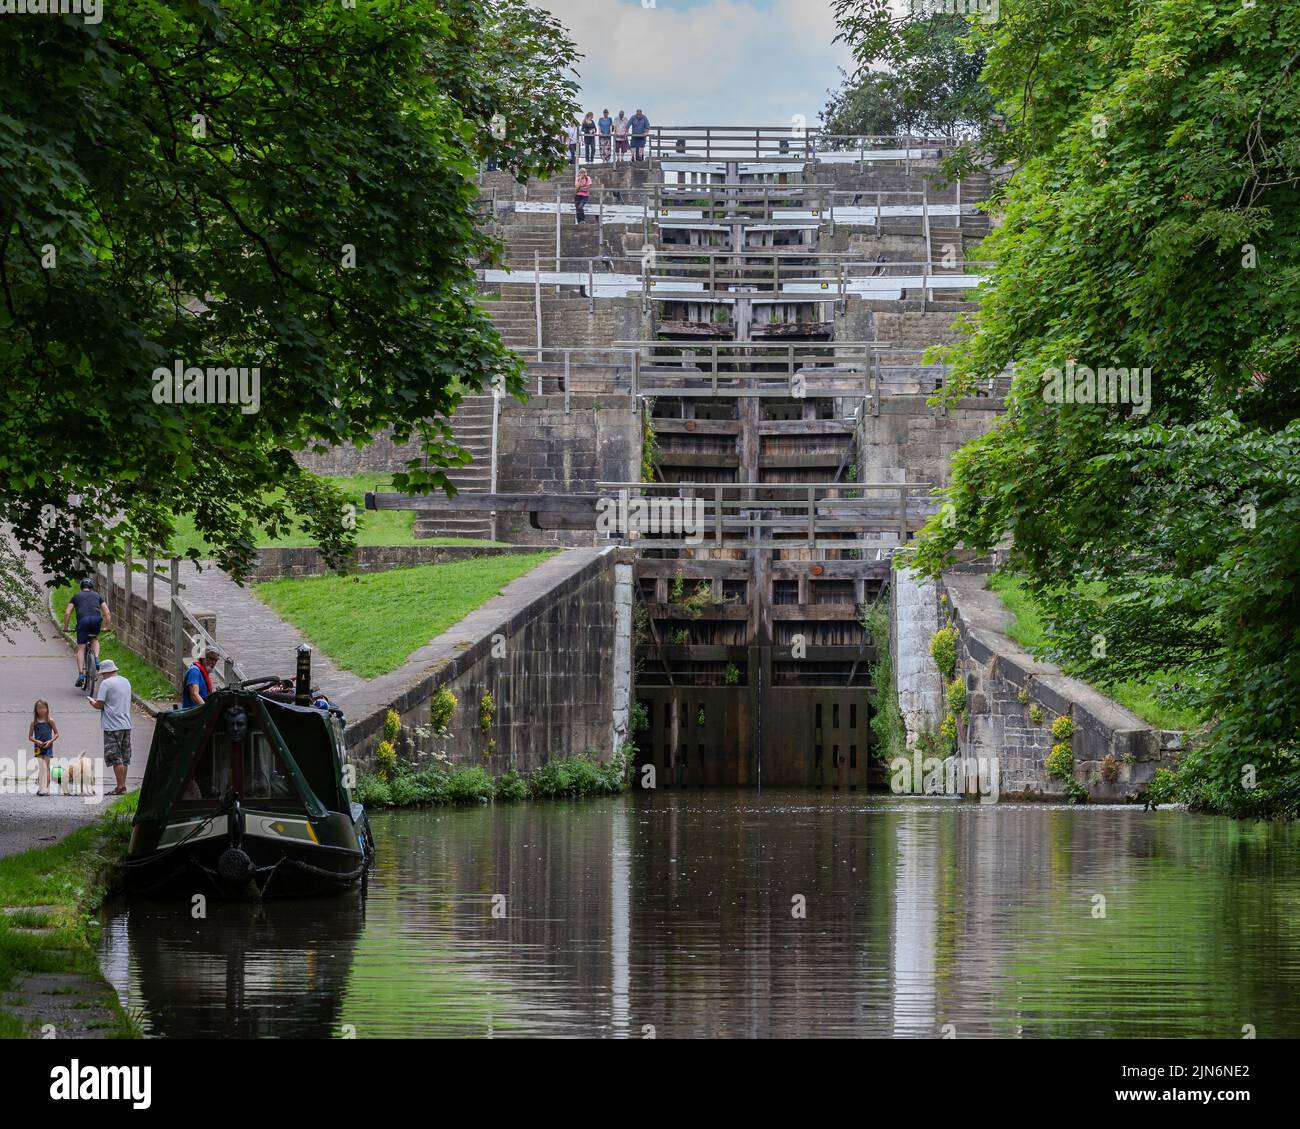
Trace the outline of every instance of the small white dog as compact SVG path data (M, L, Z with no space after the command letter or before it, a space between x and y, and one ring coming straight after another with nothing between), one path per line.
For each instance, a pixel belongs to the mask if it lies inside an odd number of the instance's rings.
M66 795L96 795L96 784L92 763L84 750L74 759L63 764L59 782L61 794Z

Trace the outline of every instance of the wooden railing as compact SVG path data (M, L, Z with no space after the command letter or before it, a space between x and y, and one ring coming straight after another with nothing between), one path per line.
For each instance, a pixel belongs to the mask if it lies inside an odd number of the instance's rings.
M903 544L937 508L933 486L919 483L729 483L705 482L644 483L598 482L606 513L627 515L624 525L611 531L616 539L643 547L715 549L720 548L828 548L851 549L864 535L891 536ZM669 526L668 534L655 535L644 530Z

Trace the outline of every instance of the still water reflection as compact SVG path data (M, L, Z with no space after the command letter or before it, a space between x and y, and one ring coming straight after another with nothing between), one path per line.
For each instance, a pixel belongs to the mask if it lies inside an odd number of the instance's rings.
M1134 809L962 804L844 794L699 792L633 796L601 801L381 814L372 818L381 853L366 897L242 906L209 903L207 920L193 920L189 904L118 903L107 910L101 961L126 1004L141 1013L150 1033L171 1037L588 1035L607 1036L937 1036L951 1023L959 1036L1234 1036L1252 1023L1261 1037L1300 1037L1300 829Z

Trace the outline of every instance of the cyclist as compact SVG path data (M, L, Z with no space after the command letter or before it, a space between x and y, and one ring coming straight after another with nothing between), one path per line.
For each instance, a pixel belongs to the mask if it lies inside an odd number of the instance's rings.
M69 619L76 611L77 657L78 676L75 685L80 688L85 685L85 657L87 645L92 648L95 659L99 657L99 635L101 630L111 629L111 613L108 604L95 589L93 580L85 578L80 581L79 591L72 596L64 611L63 628L65 632L69 630Z

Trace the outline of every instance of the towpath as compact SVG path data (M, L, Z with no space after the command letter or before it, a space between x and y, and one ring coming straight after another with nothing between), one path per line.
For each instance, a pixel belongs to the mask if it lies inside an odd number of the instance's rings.
M104 794L111 786L111 771L103 767L103 747L99 713L90 706L81 690L74 686L76 674L74 652L54 624L42 612L35 629L21 628L11 631L9 641L0 636L0 857L55 841L100 815L108 802ZM67 758L85 750L102 774L96 797L60 795L56 786L48 797L36 797L30 745L26 741L34 701L45 698L61 732L55 754ZM133 708L132 762L128 772L128 789L139 788L153 733L153 720L138 706ZM110 778L105 788L103 776Z

